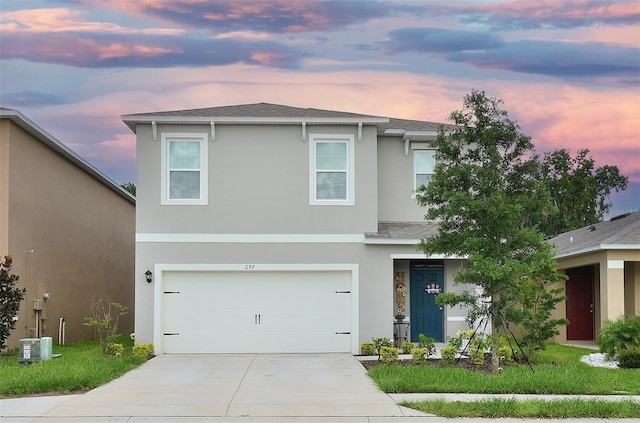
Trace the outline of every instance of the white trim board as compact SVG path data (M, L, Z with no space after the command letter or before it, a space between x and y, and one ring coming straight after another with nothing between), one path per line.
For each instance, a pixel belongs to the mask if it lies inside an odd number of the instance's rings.
M136 233L136 243L356 243L361 244L365 242L365 238L363 234L201 234L179 233Z

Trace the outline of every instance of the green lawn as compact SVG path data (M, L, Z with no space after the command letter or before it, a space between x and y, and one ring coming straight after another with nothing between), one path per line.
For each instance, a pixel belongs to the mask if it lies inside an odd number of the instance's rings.
M612 402L577 399L569 399L553 401L534 400L520 401L513 399L493 399L473 402L450 402L439 400L401 404L424 412L448 418L466 417L503 418L507 417L524 418L629 418L640 416L640 403L628 400Z
M370 369L368 373L382 390L389 393L491 393L506 394L510 393L533 394L585 394L590 395L601 394L605 395L624 394L640 395L640 369L611 369L592 367L580 362L579 358L594 351L586 349L549 344L547 350L540 353L537 364L533 365L535 373L526 365L518 365L504 366L503 373L492 375L454 367L446 368L434 367L429 365L415 366L381 365Z
M53 344L53 354L62 354L59 358L31 364L19 364L17 349L0 357L0 397L9 397L22 396L46 393L51 394L66 394L76 391L86 391L102 385L147 361L145 357L131 357L132 340L127 336L123 336L117 341L124 345L125 351L122 357L102 357L98 340L76 343L63 346Z
M592 367L580 362L580 357L594 352L593 350L549 344L547 350L540 353L532 372L527 365L515 365L505 366L500 374L491 375L459 368L434 367L430 365L415 366L384 365L371 368L368 373L382 390L389 393L484 393L507 394L557 394L612 395L621 394L640 395L640 369L611 369ZM549 401L535 400L517 401L513 399L493 399L471 402L434 400L419 402L403 403L403 405L428 413L444 417L482 417L497 418L501 417L530 418L617 418L640 417L640 403L627 400L620 402L611 402L599 400L568 399Z

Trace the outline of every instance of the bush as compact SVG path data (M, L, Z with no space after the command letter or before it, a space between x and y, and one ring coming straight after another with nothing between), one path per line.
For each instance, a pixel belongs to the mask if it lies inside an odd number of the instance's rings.
M134 344L132 348L132 355L135 356L144 356L148 360L154 357L154 346L153 342L148 344Z
M367 341L360 344L360 351L361 355L369 356L371 355L375 355L376 351L374 344L370 341Z
M121 357L124 351L124 347L123 344L117 343L112 343L107 346L107 354L112 356Z
M379 351L380 355L380 361L386 364L391 364L395 363L398 359L398 349L395 347L386 346L382 346Z
M110 355L109 348L114 341L119 335L117 329L119 318L123 316L129 311L127 307L115 302L109 302L106 297L99 297L97 300L94 296L90 307L93 316L85 317L85 321L82 325L93 326L97 333L100 343L101 349L103 356Z
M600 352L605 353L610 357L612 357L625 349L640 348L640 316L633 316L629 318L622 316L614 321L609 320L605 321L598 335L598 343Z
M412 358L415 364L425 364L426 362L428 350L427 348L414 348L412 351Z
M621 368L636 369L640 369L640 348L635 348L633 349L625 349L620 351L618 355L618 366Z
M375 352L379 355L382 353L380 351L382 347L392 347L393 345L390 339L386 337L381 337L383 338L372 338L373 343L375 348Z
M436 351L435 345L436 339L431 337L427 337L425 334L421 333L418 336L418 347L427 349L427 356L435 355Z
M499 346L498 351L499 358L501 364L507 364L512 362L513 360L513 353L510 346Z
M460 337L456 337L448 336L447 338L447 342L449 346L453 347L457 350L461 349L463 342L462 338Z
M470 343L469 348L471 358L473 363L477 365L481 365L484 364L484 356L485 350L490 347L490 343L488 337L482 333L478 333L474 332L473 338Z
M414 345L413 343L408 341L403 341L401 347L403 354L411 354L412 351L414 347Z
M515 357L512 348L512 346L507 336L501 335L498 340L498 351L499 359L501 364L507 364L513 362Z
M14 319L18 314L21 302L25 296L26 289L20 289L15 286L20 277L10 273L12 266L12 257L7 255L0 259L0 351L4 350L6 346L5 342L16 325Z
M442 348L440 352L441 354L442 359L442 363L445 365L450 365L454 364L456 357L457 348L453 345L449 345L449 346Z

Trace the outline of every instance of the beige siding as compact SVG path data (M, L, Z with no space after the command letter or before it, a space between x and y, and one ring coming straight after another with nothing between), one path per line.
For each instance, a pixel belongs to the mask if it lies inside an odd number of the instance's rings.
M135 205L70 161L13 123L3 119L3 144L9 140L10 148L8 179L8 251L14 258L13 272L20 276L20 286L27 288L26 303L22 305L17 326L8 345L16 347L18 339L35 335L35 314L33 310L33 300L42 299L45 292L50 294L50 299L44 301L40 336L52 336L57 341L59 319L64 316L66 321L66 341L70 342L93 337L92 329L82 325L84 317L90 315L90 305L94 297L103 295L130 308L130 313L121 321L119 333L133 332L135 219ZM5 194L0 187L0 194Z

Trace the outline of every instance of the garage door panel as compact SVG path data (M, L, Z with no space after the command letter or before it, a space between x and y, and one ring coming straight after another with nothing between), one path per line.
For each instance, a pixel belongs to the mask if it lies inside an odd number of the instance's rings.
M227 271L195 272L164 272L163 277L162 330L164 338L164 352L170 353L243 352L349 352L351 343L352 298L350 293L352 276L350 271L305 271L239 272Z

